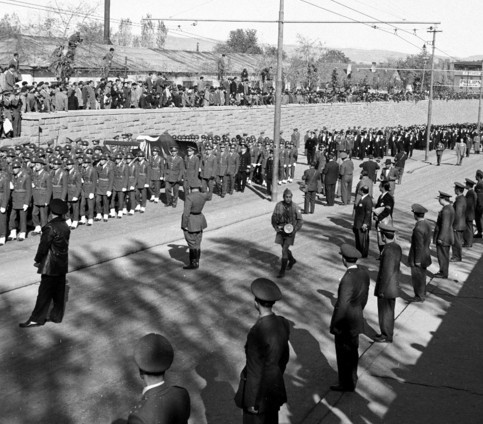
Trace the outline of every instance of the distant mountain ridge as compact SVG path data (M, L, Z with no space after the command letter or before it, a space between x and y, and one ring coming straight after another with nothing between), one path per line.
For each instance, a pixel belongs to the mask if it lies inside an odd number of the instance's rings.
M364 49L350 48L328 47L330 49L334 49L342 51L352 62L359 63L365 63L370 64L374 62L378 63L385 62L389 59L393 60L406 58L410 53L378 49ZM165 49L176 50L181 50L196 51L197 47L201 51L211 51L217 42L199 38L185 38L176 36L168 35L165 44ZM475 55L458 59L462 61L474 61L483 60L483 55ZM296 49L297 45L285 45L284 50L290 55ZM441 56L440 59L446 59Z

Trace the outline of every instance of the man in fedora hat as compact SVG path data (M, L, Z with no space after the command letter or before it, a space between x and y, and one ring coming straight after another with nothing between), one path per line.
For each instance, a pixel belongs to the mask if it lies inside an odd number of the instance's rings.
M359 335L363 330L364 325L363 310L367 302L370 279L369 273L365 268L357 266L357 260L361 257L361 253L354 247L348 244L343 244L340 248L343 264L347 269L339 284L337 300L335 304L330 326L330 333L334 335L338 370L338 384L330 387L331 390L343 392L355 392L357 381Z
M295 234L302 228L303 220L300 208L294 203L292 201L293 193L287 188L283 193L283 201L277 203L271 218L272 225L276 232L275 243L282 245L282 259L281 268L278 277L284 277L286 269L290 270L296 262L289 247L294 244Z
M258 319L254 326L250 329L245 346L246 358L246 365L241 372L239 385L235 398L235 402L238 407L243 409L243 424L278 424L278 412L280 408L287 400L286 390L283 377L289 358L289 338L290 328L289 323L284 317L274 314L272 309L275 302L281 299L282 295L280 290L274 282L265 278L258 278L251 283L251 291L254 296L255 307L259 315Z
M64 216L68 210L68 206L66 202L60 199L52 199L50 202L50 209L53 218L42 228L42 234L39 246L34 261L34 266L38 268L38 273L42 275L37 300L33 311L29 319L25 322L18 325L23 328L43 326L47 320L57 323L61 322L63 318L65 305L64 303L65 293L66 275L68 271L68 253L69 247L70 229L65 220ZM48 319L47 315L51 301L53 301L53 306Z
M134 359L139 370L139 374L144 384L141 401L132 409L128 418L128 424L187 424L190 414L190 398L187 390L182 387L168 385L165 379L165 374L172 364L174 357L174 351L170 342L160 334L150 333L140 339L137 344L134 351Z

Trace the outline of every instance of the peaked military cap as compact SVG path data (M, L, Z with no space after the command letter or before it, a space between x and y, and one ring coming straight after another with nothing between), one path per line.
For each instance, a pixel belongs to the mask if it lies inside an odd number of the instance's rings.
M174 351L170 342L163 336L159 334L150 333L140 339L137 344L134 351L134 359L138 367L142 370L148 373L161 373L170 368L174 358Z
M455 188L465 189L464 188L466 187L463 183L457 182L454 183Z
M428 211L426 208L419 204L413 204L411 207L413 213L424 214L428 212Z
M465 180L466 184L472 186L476 184L477 183L472 180L468 178L465 178Z
M255 297L260 300L270 302L274 302L280 300L282 296L282 294L278 286L272 281L268 279L264 278L257 278L252 282L251 287L251 291Z
M396 231L396 229L392 226L388 224L382 223L381 222L378 226L379 229L384 233L390 233L394 234Z
M349 244L345 243L340 246L340 254L345 258L354 260L361 258L361 253L353 246Z
M438 199L439 198L444 198L448 200L452 197L451 195L441 191L439 191Z

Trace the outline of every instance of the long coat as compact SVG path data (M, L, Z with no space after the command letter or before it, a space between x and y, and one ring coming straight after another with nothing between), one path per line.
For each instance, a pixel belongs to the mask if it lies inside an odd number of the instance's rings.
M393 299L399 297L399 284L400 264L402 256L402 249L395 241L388 243L386 243L382 252L380 261L380 265L375 287L374 294L375 296L388 299Z
M254 406L261 414L268 410L276 410L287 401L286 391L283 376L289 357L289 347L288 343L290 330L289 322L285 318L273 314L259 318L248 334L245 347L246 359L246 365L241 374L239 388L235 397L235 401L238 407L246 409Z
M454 241L453 225L455 212L452 205L449 204L444 206L441 210L438 215L436 226L434 230L433 240L436 245L439 239L441 242L442 246L449 246L453 245Z
M70 229L63 218L57 216L42 228L42 234L39 246L34 261L40 264L37 273L52 276L59 276L67 274L68 270L68 253L70 234Z
M338 297L334 309L330 326L330 334L339 335L356 336L363 332L364 325L363 316L363 310L367 302L370 279L368 272L363 268L357 266L348 268L340 282L338 290Z
M141 400L132 410L128 418L128 424L187 424L190 414L190 398L188 392L184 388L176 386L170 386L165 382L161 385L153 388L147 391L143 396Z
M466 228L466 198L462 195L457 195L453 207L455 212L454 216L453 229L456 231L464 231Z
M472 189L468 189L466 195L465 194L466 202L466 222L470 222L474 221L475 217L475 212L477 197L475 191Z
M372 198L368 195L363 197L355 207L354 221L353 228L357 229L361 229L364 223L369 231L371 229L372 215L372 211L373 205Z
M418 265L425 269L432 263L430 251L431 237L431 227L428 221L423 219L417 222L413 230L411 238L411 243L408 258L409 266L414 267Z
M200 173L200 159L198 155L194 155L190 158L187 154L184 159L185 172L184 179L186 185L186 183L191 187L200 187L199 171Z

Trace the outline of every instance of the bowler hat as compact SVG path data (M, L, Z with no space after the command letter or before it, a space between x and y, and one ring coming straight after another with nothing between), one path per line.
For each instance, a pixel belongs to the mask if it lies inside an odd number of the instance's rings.
M134 351L134 359L138 367L142 370L148 373L161 373L169 369L173 361L174 355L174 351L170 342L163 336L159 334L150 333L140 339L137 344Z
M58 198L50 200L50 209L53 214L58 215L62 215L66 214L68 210L68 206L66 202Z
M268 279L264 278L257 278L252 282L251 286L251 290L253 294L257 299L268 302L274 302L280 300L282 296L282 294L278 286L272 281Z

